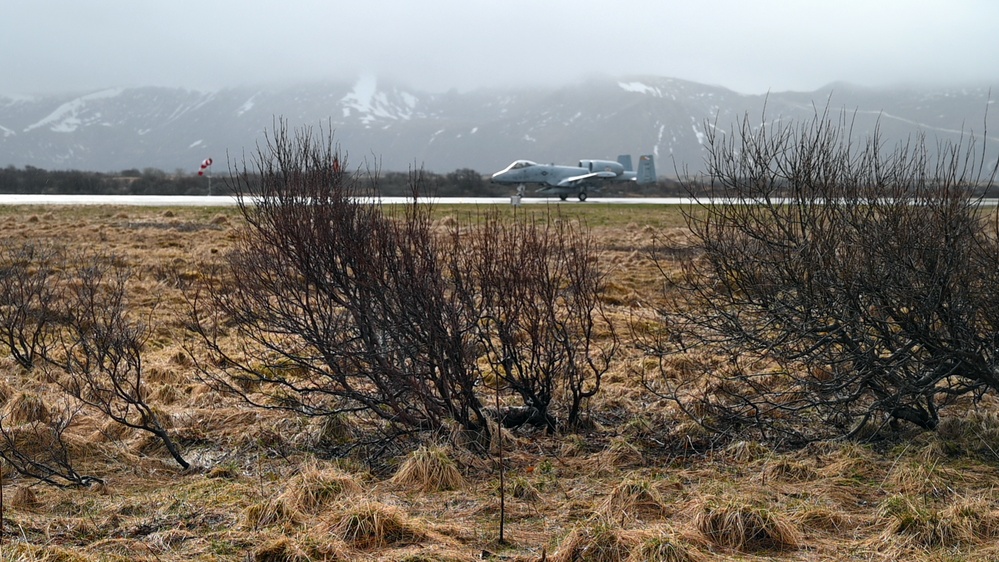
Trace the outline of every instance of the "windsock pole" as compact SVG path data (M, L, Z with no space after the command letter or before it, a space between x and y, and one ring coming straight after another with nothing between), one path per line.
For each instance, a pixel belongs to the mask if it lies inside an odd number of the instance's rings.
M200 176L204 175L207 169L208 181L208 195L211 196L212 194L211 179L211 166L213 162L212 158L206 158L202 163L198 175Z

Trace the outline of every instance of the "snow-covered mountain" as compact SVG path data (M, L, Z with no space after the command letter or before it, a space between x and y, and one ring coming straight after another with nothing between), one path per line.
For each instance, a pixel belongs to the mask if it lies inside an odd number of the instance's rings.
M893 143L923 133L931 146L975 133L981 139L990 100L987 87L944 90L870 90L839 84L808 93L772 93L766 96L742 95L723 88L662 77L601 78L563 87L428 93L366 77L354 82L312 84L293 87L261 89L235 88L209 92L162 88L113 89L77 95L34 97L0 96L0 166L109 171L150 168L196 171L203 158L214 157L217 168L250 158L280 118L293 130L304 126L330 128L352 165L399 172L416 166L440 173L467 167L488 174L521 157L544 162L571 163L583 158L613 159L619 154L655 153L659 175L675 175L674 169L701 170L708 127L730 130L747 114L751 122L809 118L828 107L837 117L844 109L855 133L866 133L879 124L883 138Z

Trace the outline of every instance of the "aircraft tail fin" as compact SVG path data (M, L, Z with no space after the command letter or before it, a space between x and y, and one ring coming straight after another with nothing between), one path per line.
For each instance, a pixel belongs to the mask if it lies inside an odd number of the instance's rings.
M630 154L626 155L619 155L616 162L620 163L625 171L633 171L631 155Z
M656 183L657 179L655 168L653 155L649 154L647 155L641 155L639 158L639 165L636 175L638 184L645 184ZM629 157L629 165L630 163L630 155Z

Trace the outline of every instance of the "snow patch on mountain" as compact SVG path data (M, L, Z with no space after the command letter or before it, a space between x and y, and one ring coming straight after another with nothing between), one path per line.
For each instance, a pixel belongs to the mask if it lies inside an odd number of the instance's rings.
M695 120L692 118L695 122L691 125L693 132L696 137L698 145L704 145L706 139L706 135L704 131L699 130Z
M254 107L257 94L255 94L248 99L237 109L236 114L237 116L241 116L249 111Z
M88 107L89 102L117 97L124 91L120 88L116 88L93 93L60 105L57 109L41 120L25 128L23 132L29 132L34 129L48 126L52 132L71 133L82 125L95 122L101 117L100 113L95 113L89 120L82 117Z
M656 97L663 97L662 91L658 88L639 82L618 82L618 86L626 91L631 92L655 96Z
M405 92L391 92L394 99L390 99L389 93L379 90L376 77L370 76L364 76L356 82L351 92L341 98L342 110L343 117L350 117L356 112L361 123L368 127L376 121L385 119L398 120L410 120L419 100L416 96Z

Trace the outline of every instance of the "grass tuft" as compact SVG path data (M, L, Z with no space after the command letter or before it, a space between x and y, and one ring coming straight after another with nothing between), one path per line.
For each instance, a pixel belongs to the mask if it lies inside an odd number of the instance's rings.
M451 456L447 448L433 446L418 448L410 454L392 478L391 482L396 485L422 492L429 492L459 489L465 487L465 480Z
M814 480L819 477L814 470L808 466L798 461L781 458L765 464L762 471L762 480L767 481L802 482Z
M645 540L633 549L626 562L699 562L703 559L697 552L685 544L675 533L663 529Z
M9 505L15 508L29 510L36 509L41 505L35 492L30 487L20 486L17 487L9 501Z
M266 542L253 551L253 562L311 562L311 558L289 538L284 535Z
M574 528L562 541L558 549L551 557L552 562L574 562L584 560L590 562L623 562L628 559L635 544L634 540L617 528L604 521L594 520L591 524Z
M300 473L290 479L280 498L289 505L305 513L316 513L332 503L345 497L360 494L362 490L361 486L351 476L334 469L323 469L312 462L304 466Z
M273 526L290 527L298 524L301 518L300 514L293 506L289 506L287 502L279 499L271 499L251 505L242 512L242 527L246 529L259 529Z
M617 485L599 506L598 512L609 519L618 518L622 520L626 517L642 520L661 519L666 513L666 508L662 497L648 481L641 480L626 479Z
M796 549L802 544L802 536L798 529L783 516L768 508L732 500L721 502L709 502L695 516L694 525L705 537L718 546L740 551Z
M47 422L50 417L50 413L47 407L41 398L34 394L20 392L5 404L3 411L3 418L8 425L13 425L37 422Z
M625 466L632 466L641 464L644 459L642 452L634 445L624 439L618 438L611 438L609 447L602 453L607 465L620 467Z
M331 526L331 532L347 543L359 549L379 548L392 545L417 544L426 539L427 533L415 522L410 519L398 508L376 502L365 501L348 506Z
M921 547L943 547L948 548L962 546L990 544L999 538L999 513L990 502L983 499L970 499L953 504L942 510L932 508L907 495L895 495L885 500L879 507L879 516L889 521L883 537L887 540L896 535L904 535Z
M541 497L539 490L526 478L519 476L511 478L508 484L508 493L512 496L523 501L530 503L537 502Z

